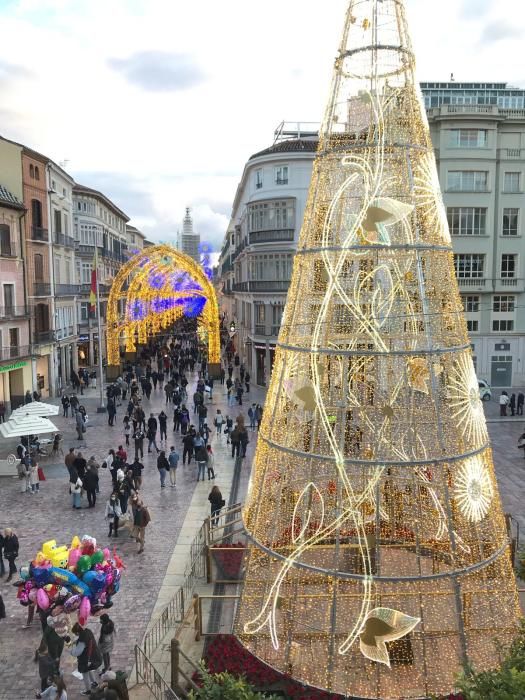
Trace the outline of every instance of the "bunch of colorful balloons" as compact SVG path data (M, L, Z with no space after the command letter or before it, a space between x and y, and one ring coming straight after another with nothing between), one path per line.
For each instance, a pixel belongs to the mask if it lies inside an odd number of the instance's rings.
M108 548L102 549L97 547L96 540L88 535L84 535L81 540L75 535L69 548L57 545L54 539L43 544L42 549L28 566L21 566L17 597L22 605L36 604L40 610L49 611L54 617L64 613L68 615L78 610L78 621L84 627L90 615L95 615L112 606L112 598L119 590L122 571L125 567L114 549L113 556Z

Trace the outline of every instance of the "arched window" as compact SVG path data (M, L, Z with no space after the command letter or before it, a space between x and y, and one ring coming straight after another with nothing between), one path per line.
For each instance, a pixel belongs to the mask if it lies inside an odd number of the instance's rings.
M0 255L5 256L11 256L11 246L10 229L9 225L5 224L0 224Z
M35 166L35 179L38 180L40 179L39 174L39 170L38 166Z
M29 169L30 177L33 178L34 178L35 175L34 168L33 164L30 164Z
M34 255L34 266L35 282L43 282L44 278L44 272L43 255L39 253Z

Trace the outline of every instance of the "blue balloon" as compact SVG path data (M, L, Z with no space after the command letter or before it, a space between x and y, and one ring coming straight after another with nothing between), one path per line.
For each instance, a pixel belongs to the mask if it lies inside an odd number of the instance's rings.
M83 582L88 585L92 593L98 594L103 591L106 586L106 576L103 572L97 571L88 571L83 577Z
M38 586L42 586L50 582L51 582L51 573L52 569L48 568L40 567L34 567L32 572L32 576Z
M49 569L50 575L50 580L58 585L65 587L73 594L88 595L90 591L89 587L72 572L68 570L54 567Z

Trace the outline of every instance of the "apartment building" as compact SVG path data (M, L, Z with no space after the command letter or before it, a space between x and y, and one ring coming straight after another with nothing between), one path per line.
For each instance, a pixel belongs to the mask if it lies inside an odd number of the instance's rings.
M525 147L525 91L510 87L505 83L451 83L422 83L422 90L427 110L454 250L455 267L467 319L478 377L485 379L495 387L523 386L525 382Z
M317 145L317 129L312 125L290 124L282 123L276 132L274 142L271 146L251 156L245 166L234 200L231 219L220 255L218 272L221 304L221 312L225 314L227 325L235 327L234 342L254 381L260 385L267 385L273 363L276 343L291 276L294 254L303 218Z
M70 382L72 372L78 370L77 352L76 352L78 333L76 307L76 303L80 290L75 278L75 241L73 235L73 194L74 180L61 167L49 160L47 166L48 198L48 218L50 222L51 264L50 296L53 304L54 360L57 393Z
M0 182L0 362L0 401L10 408L16 408L24 402L25 391L33 387L29 318L29 309L26 298L24 283L24 264L22 256L23 220L26 211L21 199L22 195L21 180L21 163L19 153L18 162L20 174L17 196Z
M73 232L76 245L76 275L80 288L80 294L77 304L79 331L77 346L78 366L92 367L97 365L100 351L104 361L106 354L106 315L107 303L112 282L119 269L128 259L128 242L126 227L130 218L101 192L76 183L73 188ZM98 258L99 286L101 306L101 326L102 338L99 338L96 313L91 315L89 301L91 277L95 259L95 250Z

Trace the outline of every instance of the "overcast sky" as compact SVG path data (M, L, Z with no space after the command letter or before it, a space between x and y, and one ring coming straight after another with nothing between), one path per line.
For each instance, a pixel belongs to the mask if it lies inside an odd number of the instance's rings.
M43 152L57 162L68 160L66 168L79 182L105 191L152 240L171 240L180 226L186 204L192 207L197 230L218 249L227 225L236 188L248 156L272 143L274 129L281 120L321 121L347 0L81 0L0 0L0 133ZM521 0L405 0L417 56L419 79L446 81L453 71L457 80L504 81L525 87L523 43L525 36L525 8Z

